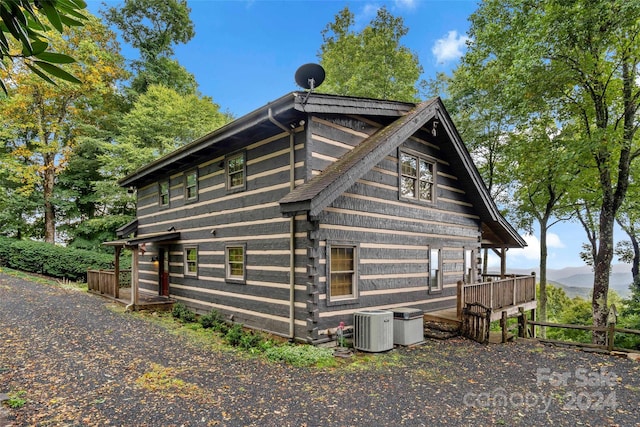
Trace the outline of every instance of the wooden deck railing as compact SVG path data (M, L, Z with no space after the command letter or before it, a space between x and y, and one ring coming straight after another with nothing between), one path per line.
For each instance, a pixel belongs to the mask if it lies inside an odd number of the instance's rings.
M495 312L508 307L516 307L536 300L536 279L535 275L522 276L512 275L511 276L494 280L491 278L485 282L464 284L460 281L458 285L458 299L457 304L459 316L466 303L479 303Z
M116 279L115 270L88 270L87 275L87 281L88 289L92 291L111 296L115 298L119 298L119 286L130 284L131 270L120 270L119 279L117 282Z

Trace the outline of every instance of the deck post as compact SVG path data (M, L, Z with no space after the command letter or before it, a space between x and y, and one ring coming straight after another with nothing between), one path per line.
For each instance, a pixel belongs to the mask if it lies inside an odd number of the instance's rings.
M463 286L464 284L462 280L457 281L457 308L456 315L458 319L461 319L462 312L463 296Z
M507 319L508 321L507 312L508 311L502 311L502 317L500 322L502 329L502 338L501 342L505 343L507 342L508 330Z
M519 338L526 338L527 318L526 312L525 312L523 307L519 307L518 309L519 313L518 322L518 334Z
M132 251L132 270L131 275L132 273L131 282L131 300L132 308L135 312L135 308L138 304L138 272L139 252L137 247L134 247Z

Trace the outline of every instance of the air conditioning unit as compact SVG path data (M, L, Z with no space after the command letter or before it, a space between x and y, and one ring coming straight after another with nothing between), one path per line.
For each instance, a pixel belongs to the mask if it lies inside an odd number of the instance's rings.
M364 310L359 312L354 313L354 348L362 351L371 352L381 352L393 349L393 312L382 310Z

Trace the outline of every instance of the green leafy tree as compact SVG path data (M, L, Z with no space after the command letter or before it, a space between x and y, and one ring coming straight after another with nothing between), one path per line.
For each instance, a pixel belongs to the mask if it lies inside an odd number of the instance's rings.
M182 94L196 93L197 85L194 76L172 58L174 45L187 43L195 34L194 27L189 15L191 11L187 4L186 0L125 0L124 5L120 7L111 7L102 12L107 21L114 25L120 30L123 40L139 51L141 58L132 61L134 76L130 87L137 93L145 93L149 86L160 84L171 88Z
M0 68L5 70L5 60L18 60L34 73L49 83L55 84L51 77L56 77L70 82L79 83L78 79L62 67L55 64L67 64L75 61L71 56L52 50L46 32L54 29L60 33L67 27L78 27L84 25L85 16L81 11L86 8L86 3L82 0L0 0ZM8 93L7 84L11 84L11 78L3 77L0 81L0 86L4 92Z
M640 99L637 76L640 53L640 20L640 1L606 0L591 1L581 0L525 2L517 0L487 0L471 17L470 37L474 40L463 62L478 74L501 70L497 84L504 105L510 107L523 124L537 119L539 113L532 107L541 103L551 105L556 114L554 118L561 127L572 126L576 136L569 148L587 160L580 172L596 178L589 186L597 189L601 197L598 205L597 249L594 255L594 282L592 302L593 321L596 326L605 326L608 310L609 271L613 255L613 228L616 215L627 193L631 164L639 155L636 137ZM594 342L604 342L604 334L594 334ZM571 195L580 196L586 187L573 190Z
M566 147L570 144L571 135L561 133L550 117L542 117L536 122L531 123L530 127L513 133L509 139L508 150L511 161L510 175L514 186L511 216L515 217L520 227L531 231L534 222L538 223L540 231L540 257L539 266L540 272L539 281L540 293L538 301L538 316L540 321L547 322L547 262L548 256L547 233L552 226L561 220L563 215L572 210L571 206L566 205L566 195L574 184L574 178L579 171L573 152ZM542 327L540 335L545 336L546 328Z
M67 29L61 34L51 30L47 35L50 44L55 50L64 54L73 53L80 63L64 64L64 70L81 78L82 84L62 82L54 86L28 72L15 61L8 64L3 77L10 76L13 84L8 86L10 97L0 100L0 115L3 127L2 138L3 155L0 160L20 181L14 191L31 201L37 198L40 202L35 210L25 212L26 216L42 221L42 235L45 241L53 243L56 239L56 207L54 194L60 173L65 169L70 158L88 124L96 124L104 119L105 112L101 107L111 104L109 100L115 97L115 86L117 81L126 76L113 33L108 30L94 17L88 17L84 26Z
M402 18L394 17L384 6L378 10L376 18L358 34L353 29L354 15L346 6L322 32L323 42L318 55L326 73L326 79L320 90L327 93L351 96L357 96L415 102L418 97L418 81L422 71L417 56L407 48L401 45L401 38L407 34L408 30L404 25Z
M109 147L105 161L115 177L120 178L140 167L228 123L232 117L219 111L219 106L207 97L200 97L194 94L182 95L167 87L152 84L145 94L139 96L132 108L123 118L117 144Z

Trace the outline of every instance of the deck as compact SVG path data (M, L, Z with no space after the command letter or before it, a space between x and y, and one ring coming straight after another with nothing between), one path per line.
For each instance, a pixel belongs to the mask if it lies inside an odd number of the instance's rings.
M491 309L491 321L500 320L504 311L509 317L518 313L520 309L527 311L537 309L536 290L536 280L535 275L520 276L512 275L502 278L494 279L495 276L485 276L490 278L483 282L467 284L458 282L458 291L457 306L425 313L425 320L444 321L461 321L462 308L467 304L479 303Z
M157 311L170 310L176 301L168 297L159 295L156 293L142 289L138 289L136 304L132 305L131 284L132 280L131 275L131 270L121 270L118 275L112 270L89 270L87 280L89 292L100 295L117 303L126 306L130 306L134 310L155 310Z

